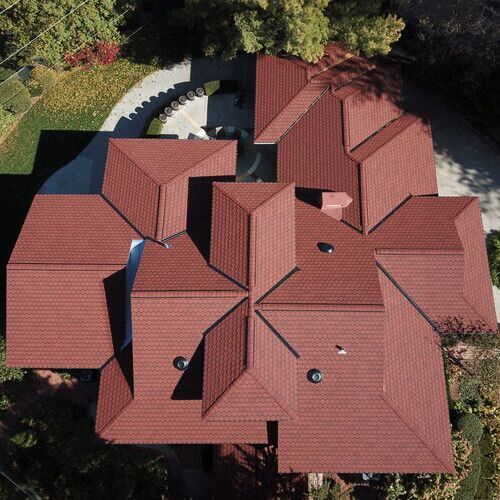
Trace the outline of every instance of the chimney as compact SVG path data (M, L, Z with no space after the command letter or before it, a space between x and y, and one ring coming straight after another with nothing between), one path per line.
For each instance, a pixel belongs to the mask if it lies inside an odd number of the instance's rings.
M347 193L343 192L322 192L322 203L321 210L327 215L340 221L343 217L343 210L351 204L353 200Z

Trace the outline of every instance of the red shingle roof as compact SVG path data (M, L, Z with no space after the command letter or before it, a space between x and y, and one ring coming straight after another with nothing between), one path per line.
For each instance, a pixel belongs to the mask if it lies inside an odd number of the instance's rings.
M235 175L236 155L236 141L199 141L159 139L111 139L109 145L108 156L103 186L103 193L132 224L145 236L159 240L183 231L208 215L211 180ZM187 212L188 198L196 198L198 211L195 216Z
M8 265L7 274L7 360L9 365L26 367L99 368L113 353L113 345L123 325L124 296L123 291L124 275L121 271L126 263L131 240L138 235L99 195L37 195L34 200Z
M162 243L146 241L136 270L132 256L124 269L134 231L99 197L36 197L8 268L8 362L20 366L102 367L96 427L103 438L120 443L268 443L277 425L280 472L454 472L445 382L439 344L439 323L451 315L496 329L478 200L468 198L438 198L437 194L429 126L410 114L401 114L396 98L401 82L393 75L332 45L318 65L308 65L297 60L258 56L256 132L262 137L281 138L278 147L278 178L288 183L215 183L209 193L212 177L234 171L235 144L213 141L124 140L111 142L104 190L124 214L154 239L172 236ZM342 192L353 198L340 221L294 197L295 180L301 197L314 199L322 190ZM323 381L313 385L306 374L313 368L322 371ZM181 372L172 362L180 355L189 361L187 369ZM132 341L121 351L124 332L132 330ZM324 253L321 243L331 244L332 252ZM322 87L317 100L311 86ZM210 211L212 219L195 224ZM172 237L176 229L188 229Z
M301 188L346 192L354 202L344 210L343 218L348 223L366 234L410 195L437 194L437 184L433 156L432 140L429 126L413 115L401 113L401 79L395 68L377 67L362 58L345 55L344 60L338 60L319 73L312 71L311 76L281 107L271 120L268 116L266 103L272 103L281 92L279 86L271 84L285 66L292 64L302 67L297 61L266 56L257 60L257 102L261 104L256 109L256 142L278 142L278 181L283 182L294 182Z

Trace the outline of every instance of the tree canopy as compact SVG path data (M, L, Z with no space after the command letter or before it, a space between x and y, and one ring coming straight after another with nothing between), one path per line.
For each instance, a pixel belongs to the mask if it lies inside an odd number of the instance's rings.
M252 53L260 51L270 54L285 52L311 62L317 61L323 54L326 43L331 39L342 42L352 51L370 56L389 52L391 44L399 38L405 22L393 15L380 15L381 8L375 9L365 6L363 0L345 2L341 1L331 3L326 0L186 0L185 17L204 39L204 51L207 56L220 53L229 58L234 57L240 51Z
M0 11L9 8L0 17L0 30L2 37L0 44L0 55L2 60L20 51L6 62L12 65L30 64L39 60L55 66L62 66L64 55L73 53L85 46L92 45L99 41L114 42L120 39L118 28L123 19L120 15L128 8L127 0L67 0L51 1L23 0L8 8L13 2L9 0L0 0ZM37 35L42 36L30 43Z

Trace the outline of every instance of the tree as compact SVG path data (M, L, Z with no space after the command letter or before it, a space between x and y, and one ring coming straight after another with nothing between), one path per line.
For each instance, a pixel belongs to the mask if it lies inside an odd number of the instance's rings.
M486 243L491 276L493 284L498 287L500 287L500 231L491 231L486 238Z
M404 20L392 14L384 14L382 10L382 3L378 1L360 0L338 0L330 3L327 13L331 21L331 38L342 43L355 53L362 53L368 57L380 54L389 54L392 44L398 41L405 26Z
M431 2L423 0L396 0L397 12L403 16L409 26L407 45L419 61L423 68L443 72L447 81L457 76L472 83L479 75L487 75L499 68L498 57L498 48L500 44L500 8L498 3L485 0L450 0L439 2Z
M128 8L127 0L90 0L84 3L80 0L48 0L43 2L35 0L24 0L16 3L0 16L0 30L3 39L0 47L2 59L8 57L20 49L19 53L7 61L11 65L20 65L43 61L50 65L59 66L63 65L63 56L100 41L115 42L121 38L117 28L123 21L123 17L118 16ZM0 11L12 5L11 0L0 0ZM42 35L35 41L31 42L37 35Z
M204 37L204 51L207 56L221 53L228 58L234 57L240 51L251 53L262 51L266 53L273 54L283 51L309 61L317 61L323 54L323 50L329 38L329 22L324 13L329 0L190 0L186 0L185 14L187 19Z

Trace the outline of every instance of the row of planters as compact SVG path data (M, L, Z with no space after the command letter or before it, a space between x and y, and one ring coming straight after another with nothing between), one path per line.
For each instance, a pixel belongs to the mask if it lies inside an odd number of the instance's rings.
M146 132L146 135L157 135L161 134L162 127L174 113L189 101L194 101L197 97L210 96L216 93L230 93L238 91L238 82L233 80L219 81L221 80L214 80L205 83L202 87L198 87L194 90L190 90L184 95L182 95L171 101L169 105L161 110L158 116L153 118Z
M205 95L205 91L203 87L197 87L194 91L190 90L184 95L179 96L176 100L171 101L170 105L163 109L163 113L160 113L159 120L163 123L167 122L168 118L172 116L181 106L186 104L188 100L190 101L194 101L196 97L201 97Z
M205 95L206 91L204 87L199 87L194 90L189 91L184 95L179 96L178 98L170 102L169 106L162 109L158 116L153 118L146 131L146 136L156 136L161 134L163 126L173 114L184 105L189 101L194 101L197 97L201 97Z
M45 91L51 88L57 83L58 77L55 71L43 65L37 65L30 69L28 67L29 76L23 81L13 70L5 69L0 72L0 137L16 120L17 116L27 111L31 106L33 101Z

